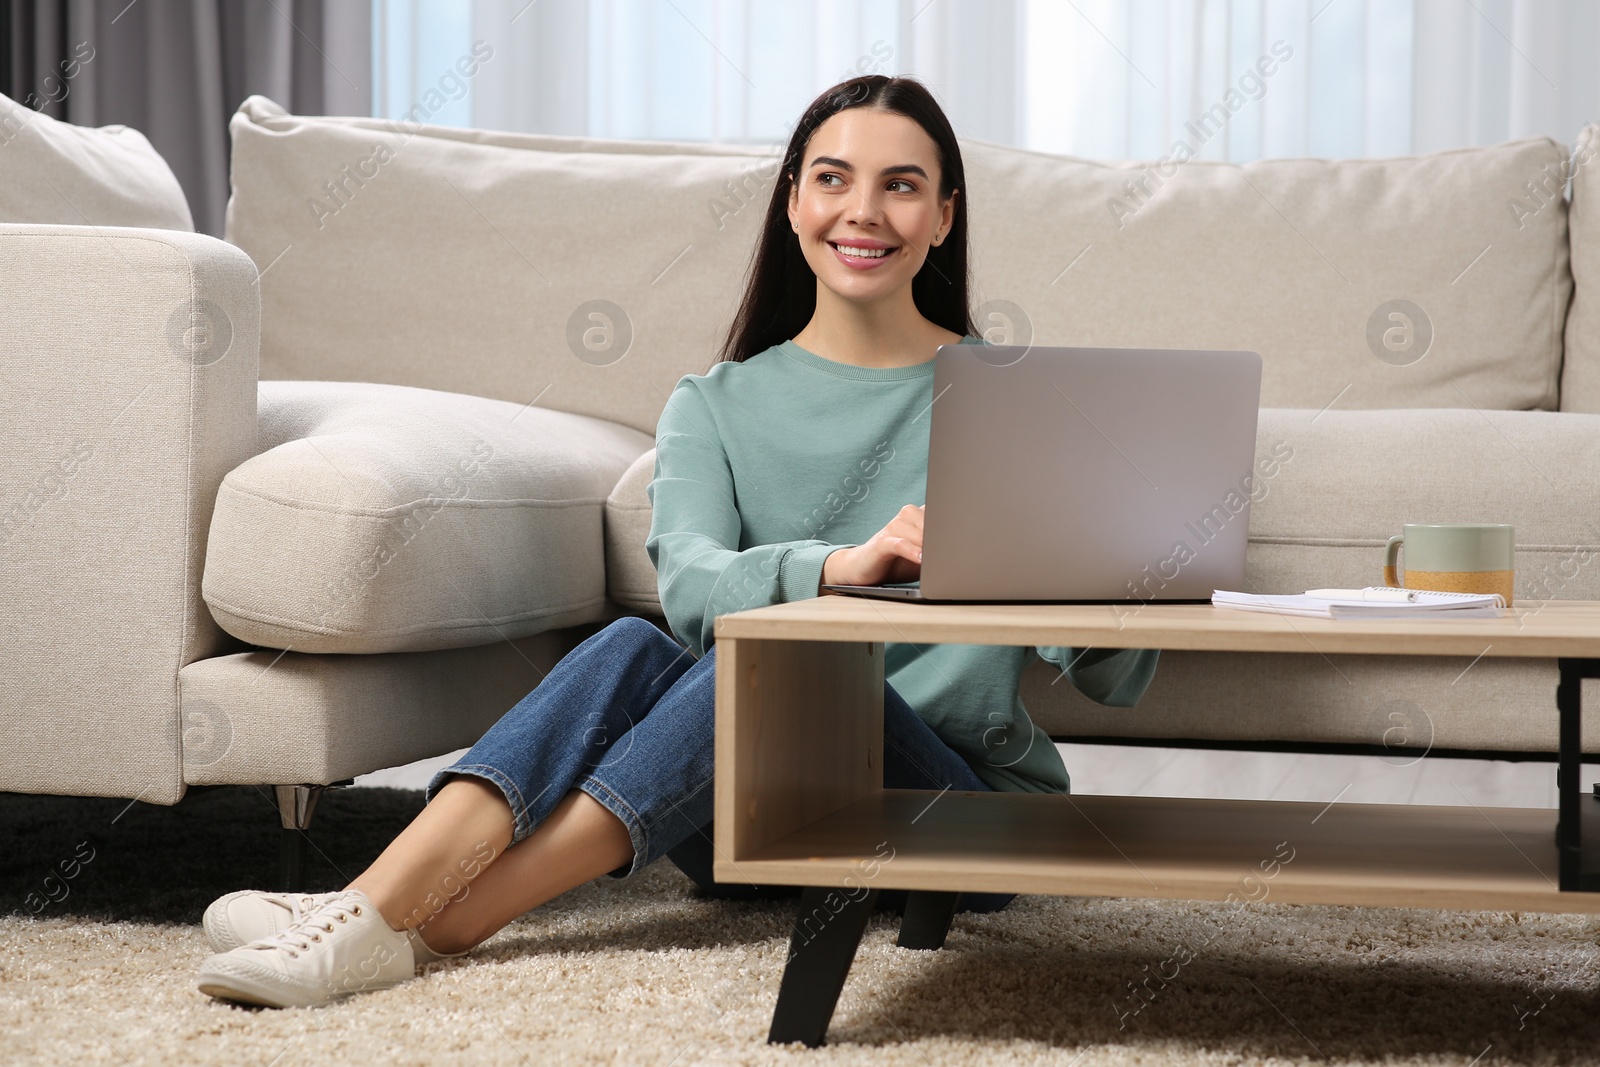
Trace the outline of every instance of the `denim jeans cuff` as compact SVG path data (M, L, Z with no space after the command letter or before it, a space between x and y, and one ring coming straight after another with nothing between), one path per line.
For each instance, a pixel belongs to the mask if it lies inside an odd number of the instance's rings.
M511 811L514 826L511 844L517 843L532 833L535 827L520 791L512 780L496 768L480 764L455 764L442 769L433 776L425 790L425 802L430 802L449 777L459 775L477 777L490 783L501 791Z
M627 829L634 849L634 857L632 863L626 867L609 872L612 877L625 878L636 873L651 862L648 833L638 815L627 802L613 792L604 784L591 775L579 779L574 786L589 795L619 819Z

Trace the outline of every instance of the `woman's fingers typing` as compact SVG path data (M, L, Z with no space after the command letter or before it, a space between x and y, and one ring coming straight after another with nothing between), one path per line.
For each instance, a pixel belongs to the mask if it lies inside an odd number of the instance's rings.
M919 577L922 554L923 506L907 505L883 528L861 545L831 553L825 560L822 579L825 584L871 585L912 581Z

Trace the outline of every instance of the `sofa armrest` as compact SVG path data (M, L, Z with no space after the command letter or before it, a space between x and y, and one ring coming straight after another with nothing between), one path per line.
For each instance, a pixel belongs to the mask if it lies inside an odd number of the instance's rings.
M215 624L200 597L206 538L216 492L224 474L256 452L256 398L260 309L258 271L243 251L207 235L156 229L0 224L0 415L0 575L0 683L6 693L2 718L14 744L0 761L0 790L135 797L171 804L183 791L177 672L186 663L237 647Z

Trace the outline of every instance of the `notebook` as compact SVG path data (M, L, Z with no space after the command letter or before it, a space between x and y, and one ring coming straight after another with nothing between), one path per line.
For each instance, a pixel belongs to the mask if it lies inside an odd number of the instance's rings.
M1355 597L1335 597L1306 594L1257 594L1220 590L1215 590L1211 601L1215 606L1306 617L1375 619L1431 617L1435 618L1500 617L1505 606L1504 600L1499 593L1484 594L1414 591L1414 599L1402 602L1366 600Z

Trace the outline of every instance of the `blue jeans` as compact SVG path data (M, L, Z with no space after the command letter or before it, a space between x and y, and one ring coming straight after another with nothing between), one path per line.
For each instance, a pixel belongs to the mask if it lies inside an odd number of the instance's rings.
M765 886L752 891L715 883L712 877L715 647L699 660L650 622L630 617L617 620L567 654L533 690L499 720L460 761L438 772L428 784L429 801L452 775L473 775L494 784L504 795L514 818L513 844L530 835L571 789L583 790L611 812L627 827L634 849L633 862L610 873L616 878L631 875L665 854L702 889L717 896L773 895ZM884 785L888 788L986 790L990 789L886 683L884 707ZM962 910L995 912L1012 898L1004 894L963 894Z

